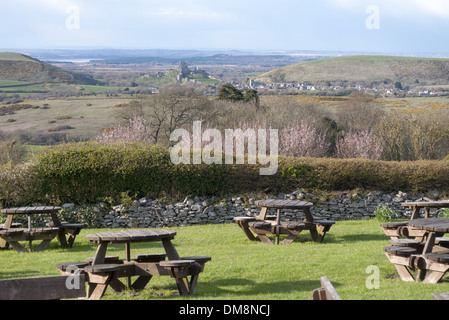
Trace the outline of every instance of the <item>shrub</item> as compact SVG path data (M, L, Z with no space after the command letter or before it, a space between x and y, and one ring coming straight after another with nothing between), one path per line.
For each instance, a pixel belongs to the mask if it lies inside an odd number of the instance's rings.
M398 214L393 210L389 207L385 205L380 205L375 208L374 213L377 220L381 222L388 222L398 218Z
M425 192L436 189L443 191L449 189L449 161L427 161L405 162L380 161L360 159L339 159L279 157L278 172L271 176L263 176L259 174L260 165L231 165L221 164L175 165L171 162L169 150L154 145L133 143L112 143L84 142L82 143L69 143L51 147L36 155L32 162L16 166L10 164L0 167L0 200L5 204L22 204L29 205L33 203L56 204L71 202L80 204L93 203L106 200L121 201L126 194L132 197L150 197L169 196L179 198L189 195L196 196L220 196L228 194L255 193L277 194L302 188L327 191L367 190L417 192Z
M3 207L18 204L26 204L29 200L34 197L34 191L33 186L34 179L32 167L32 163L28 163L16 165L10 162L1 166L0 167L0 200Z
M128 192L139 195L158 194L163 190L167 189L167 180L170 174L168 154L154 146L142 144L112 144L90 143L70 143L54 147L38 155L34 169L38 178L36 182L40 191L40 198L46 197L51 201L60 201L85 203L98 201L107 197L118 198L121 192Z

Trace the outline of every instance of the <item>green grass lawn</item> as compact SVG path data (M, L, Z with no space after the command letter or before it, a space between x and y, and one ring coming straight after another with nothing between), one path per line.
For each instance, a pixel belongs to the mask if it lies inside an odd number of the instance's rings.
M390 245L388 239L381 231L378 220L370 221L350 221L338 222L332 227L323 244L314 243L310 239L310 234L303 232L292 245L267 246L259 242L250 242L236 224L199 226L178 228L169 228L177 231L174 243L180 256L210 255L213 260L206 264L204 272L200 274L196 295L189 297L181 297L174 294L176 287L173 279L169 277L154 277L143 292L136 293L130 292L117 295L109 288L104 299L137 300L148 299L223 300L311 300L312 291L320 286L319 277L326 275L334 285L343 300L430 300L433 293L449 292L449 281L434 285L418 283L406 283L399 279L393 265L388 260L383 252L383 247ZM90 244L86 239L87 234L106 230L82 230L73 248L61 249L57 240L53 241L49 249L39 253L18 253L12 250L0 250L0 279L57 276L59 272L53 267L56 263L70 261L82 261L95 255L96 245ZM131 249L131 255L164 252L160 243L142 243L134 245ZM366 285L367 280L372 274L366 272L369 266L376 266L380 273L380 289L368 289ZM111 245L107 255L116 255L125 258L124 246L119 245Z

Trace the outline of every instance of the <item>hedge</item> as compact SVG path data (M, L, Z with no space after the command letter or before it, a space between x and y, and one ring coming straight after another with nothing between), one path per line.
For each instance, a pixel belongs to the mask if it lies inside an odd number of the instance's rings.
M168 196L180 198L187 195L208 196L220 196L228 194L240 194L253 192L274 194L302 189L332 191L360 189L364 190L395 191L427 191L436 189L442 191L449 189L449 161L392 162L355 159L279 158L279 167L277 173L271 176L260 176L258 165L175 165L171 163L169 150L154 145L138 144L103 144L95 142L63 144L50 148L39 154L29 163L15 167L8 165L0 167L0 199L4 205L37 203L56 204L67 202L85 204L108 200L117 201L126 193L132 197L153 197Z

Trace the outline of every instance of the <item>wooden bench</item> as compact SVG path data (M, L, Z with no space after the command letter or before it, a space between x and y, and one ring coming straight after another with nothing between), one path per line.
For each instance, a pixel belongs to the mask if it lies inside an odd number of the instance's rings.
M435 244L440 246L442 247L449 248L449 238L447 237L437 237L435 240Z
M390 246L384 248L384 252L389 260L394 266L402 280L408 282L414 281L414 278L411 272L415 270L415 257L413 255L417 254L418 252L416 248L404 246Z
M432 300L449 300L449 293L441 293L437 294L433 294L432 296Z
M183 260L175 260L161 261L160 266L168 271L168 273L171 277L175 279L178 290L181 295L191 295L195 293L198 280L198 276L203 270L203 266L198 263L194 260L181 259ZM190 275L190 281L188 278Z
M150 263L154 262L158 262L166 260L167 255L162 253L160 254L149 254L137 255L134 261L139 262L146 262Z
M436 284L441 280L449 269L449 254L445 253L429 253L419 258L416 264L420 271L420 279L424 283Z
M398 239L401 235L402 237L402 228L407 227L408 223L409 222L391 222L387 223L384 223L380 225L385 235L393 239Z
M306 228L310 231L313 241L315 241L319 243L322 243L326 234L335 223L335 221L330 220L318 219L314 219L313 223L313 227L310 222L304 221L306 224Z
M417 250L417 252L422 252L422 251L424 247L425 243L418 240L412 239L392 239L388 242L390 242L391 246L396 247L408 247L413 248Z
M396 222L384 223L380 225L385 235L393 239L398 239L401 237L410 238L422 241L426 231L418 230L408 227L409 221L403 221L401 222Z
M11 228L22 228L22 224L20 223L12 223L11 226ZM5 224L0 224L0 229L3 229L5 226Z
M88 283L88 291L87 295L89 299L96 300L100 300L104 295L108 286L110 286L113 290L117 292L121 292L127 288L118 278L125 277L130 277L135 274L134 269L134 264L100 264L98 265L91 265L84 267L84 271L86 275L86 279Z
M234 220L243 231L245 235L248 239L252 241L256 240L256 238L249 228L249 222L257 221L255 217L235 217Z
M68 248L72 248L72 247L77 235L79 234L82 229L86 227L86 225L81 223L62 223L60 227L59 226L59 231L58 238L62 246ZM66 237L67 234L67 239Z
M86 298L85 280L85 275L80 274L77 283L80 286L73 285L74 288L68 288L67 283L73 280L72 276L49 277L45 278L20 279L6 280L0 280L0 300L56 300L65 299Z
M314 290L312 294L312 299L315 300L342 300L332 284L326 276L324 276L320 278L321 283L321 287L317 289Z
M119 256L106 256L104 259L104 264L122 264L124 263L124 259L120 259ZM89 257L85 260L90 264L92 264L94 260L94 257Z
M68 275L72 274L74 270L83 270L85 266L91 265L87 262L65 262L61 263L55 264L55 268L59 270L60 271L62 275Z
M12 229L0 229L0 236L3 240L7 242L18 252L29 252L34 251L37 252L44 251L49 245L52 240L58 235L59 229L58 227L46 227L46 228L22 229L10 228ZM29 242L29 251L23 245L18 242L27 241ZM34 241L43 241L33 250L32 243Z

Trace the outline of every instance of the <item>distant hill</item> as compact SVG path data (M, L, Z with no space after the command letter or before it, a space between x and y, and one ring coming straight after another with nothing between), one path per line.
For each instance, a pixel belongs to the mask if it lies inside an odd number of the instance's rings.
M49 82L50 83L61 83L87 85L94 85L98 82L88 75L86 75L73 73L22 54L7 52L0 52L0 80L19 81L25 81L35 83Z
M421 58L386 56L367 56L349 56L326 59L315 60L283 67L258 76L254 80L265 83L288 82L347 81L366 82L383 81L387 80L414 83L418 81L433 84L449 84L449 59Z

